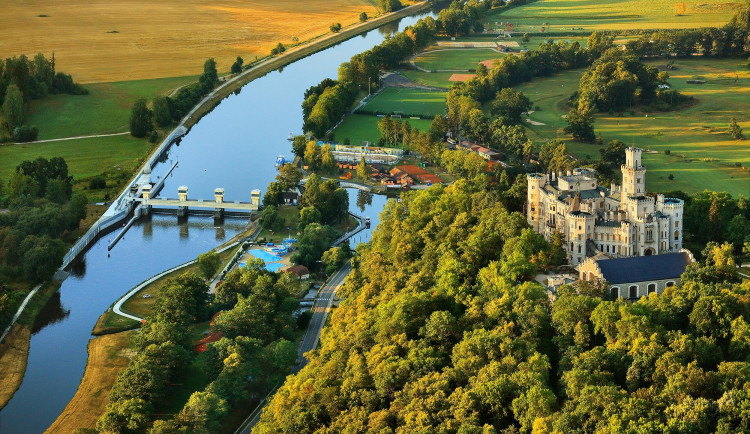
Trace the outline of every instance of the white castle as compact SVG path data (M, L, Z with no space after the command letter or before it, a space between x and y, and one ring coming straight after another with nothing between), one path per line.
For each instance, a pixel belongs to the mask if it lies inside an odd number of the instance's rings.
M626 150L626 162L622 166L623 182L621 187L614 184L608 189L598 185L593 169L577 168L565 175L550 175L537 173L528 175L527 220L534 230L543 235L549 240L556 231L563 235L570 265L579 265L586 257L603 256L612 258L653 255L679 251L682 247L682 232L683 200L665 197L661 193L655 197L646 195L645 182L646 167L641 164L642 149L631 147Z

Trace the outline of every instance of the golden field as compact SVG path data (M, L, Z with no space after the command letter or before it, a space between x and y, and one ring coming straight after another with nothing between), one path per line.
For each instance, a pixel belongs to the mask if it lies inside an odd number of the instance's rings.
M82 83L119 81L151 78L195 75L201 73L203 61L210 57L216 58L220 72L227 72L237 56L242 56L246 63L268 54L279 41L290 45L295 37L301 41L326 33L330 24L338 22L345 26L357 22L361 11L373 17L378 11L368 0L324 0L313 2L294 0L218 0L211 2L192 0L60 0L31 0L7 4L0 16L0 26L3 30L0 54L2 58L23 54L32 55L40 51L49 56L54 50L57 63L57 70L72 74L75 80Z

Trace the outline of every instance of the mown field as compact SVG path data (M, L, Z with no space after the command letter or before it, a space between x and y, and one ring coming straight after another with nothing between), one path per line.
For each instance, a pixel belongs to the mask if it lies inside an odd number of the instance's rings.
M377 126L378 122L381 118L367 115L354 114L346 117L343 123L334 130L336 141L343 142L346 138L350 139L352 144L358 144L364 141L369 141L372 145L376 145L381 136ZM412 119L402 119L408 121L412 128L415 128L421 131L429 131L431 123L431 119L422 119L418 120Z
M444 49L436 48L436 49L424 52L414 58L414 64L419 67L431 71L464 71L476 69L479 63L486 60L499 59L504 55L493 49L485 48L462 48Z
M597 30L620 30L712 27L721 26L730 20L739 5L743 4L743 0L723 0L719 2L688 2L677 0L539 0L529 4L488 14L485 25L489 29L504 29L504 23L512 23L515 31L539 33L543 24L548 23L548 31L570 31L574 29L587 33Z
M445 112L446 104L446 93L444 92L415 89L391 87L384 90L365 105L362 109L368 112L388 114L401 114L417 116L427 116L432 117Z
M49 56L54 50L57 61L57 69L72 74L78 81L89 83L192 75L207 57L216 58L220 72L227 71L238 54L248 61L267 55L278 42L292 44L294 38L303 41L327 32L331 23L338 22L345 26L356 22L362 11L373 17L378 12L369 0L325 0L314 2L291 0L265 1L261 0L233 1L167 0L159 1L135 0L32 0L7 3L0 17L0 26L3 30L0 58L42 52Z
M0 179L7 180L19 163L25 160L32 160L40 156L45 158L62 157L66 160L70 173L77 179L84 178L99 174L105 171L125 171L129 174L134 172L137 165L156 145L152 144L145 140L135 139L128 135L80 139L75 140L0 146Z
M646 154L643 159L649 167L647 177L649 190L680 190L695 192L707 189L728 191L734 195L750 195L750 171L735 167L736 163L750 168L750 146L747 141L735 141L726 132L730 119L734 117L746 132L750 134L750 73L742 59L677 59L669 83L683 94L694 96L698 101L688 108L672 112L643 113L639 111L597 115L595 129L605 142L615 139L656 152ZM530 125L532 139L540 143L547 138L565 138L562 129L566 124L562 116L567 113L566 100L577 88L582 71L569 71L547 78L538 78L517 88L525 93L539 109L530 114L529 119L541 125ZM599 146L570 141L568 147L575 156L597 158ZM693 86L685 82L690 79L706 80L706 84ZM665 60L652 62L656 66L664 66ZM676 178L672 181L668 180L669 173Z

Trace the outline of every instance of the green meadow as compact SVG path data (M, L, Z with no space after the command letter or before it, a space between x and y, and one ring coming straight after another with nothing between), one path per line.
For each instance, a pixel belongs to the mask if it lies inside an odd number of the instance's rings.
M62 157L66 160L70 173L77 179L93 176L108 171L127 171L129 178L136 168L137 164L156 146L145 140L135 139L128 135L106 137L78 139L74 140L0 146L0 179L7 180L20 162L41 157L49 158Z
M382 118L375 116L357 114L353 114L348 116L334 131L336 141L343 143L344 139L349 139L351 143L357 145L364 141L368 141L372 145L377 145L378 141L381 137L380 131L378 129L378 121ZM402 121L408 121L412 128L415 128L421 131L429 131L431 123L431 119L402 119Z
M391 87L385 89L365 105L362 109L368 112L388 114L397 114L399 113L412 116L425 116L432 117L445 112L446 104L446 92L416 89Z
M412 70L403 70L399 71L400 74L413 81L423 85L444 88L447 90L453 83L449 80L453 73L451 72L441 72L433 73L416 70L410 69Z
M743 4L743 0L723 0L719 2L686 2L679 0L540 0L528 4L505 10L498 10L489 14L486 19L486 29L504 29L504 23L512 23L516 32L539 33L544 24L548 31L570 31L574 29L587 33L598 30L623 30L716 27L727 23L736 11L738 6Z
M197 77L175 77L169 78L108 83L85 84L85 88L89 91L89 95L52 95L32 102L28 124L39 127L39 140L87 135L115 133L128 131L128 121L133 103L140 98L145 98L150 102L155 96L167 94L177 88L195 81Z
M647 177L651 191L682 189L687 192L697 192L705 189L724 190L736 195L750 195L750 171L736 166L750 167L750 146L747 141L734 140L726 132L730 119L734 118L750 134L750 73L741 59L694 59L675 60L675 70L670 71L669 83L681 93L695 97L696 101L691 107L671 112L644 113L639 111L596 115L595 131L606 142L615 139L647 149L644 161L650 166ZM566 124L562 117L569 109L565 102L577 88L582 70L565 72L546 78L538 78L517 88L530 98L536 110L528 116L530 137L538 143L550 138L568 138L562 131ZM579 157L597 158L599 146L568 140L570 152ZM704 85L692 85L685 82L692 79L705 80ZM664 66L665 60L651 62L656 66ZM673 182L667 179L671 173L674 177Z

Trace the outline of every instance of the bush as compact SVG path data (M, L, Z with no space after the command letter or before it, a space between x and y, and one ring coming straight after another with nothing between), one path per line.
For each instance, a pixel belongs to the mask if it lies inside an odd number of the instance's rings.
M670 155L671 153L672 152L668 149L664 151L665 155Z
M359 17L359 21L362 22L366 22L368 20L368 16L366 12L362 12Z
M340 23L334 23L329 27L330 31L334 33L338 33L341 30L342 26Z
M29 142L37 140L38 134L38 128L34 126L22 125L23 126L16 127L13 132L13 137L14 141L19 142Z
M106 188L106 181L103 177L99 176L97 176L89 180L88 187L89 190L97 190L101 189Z

